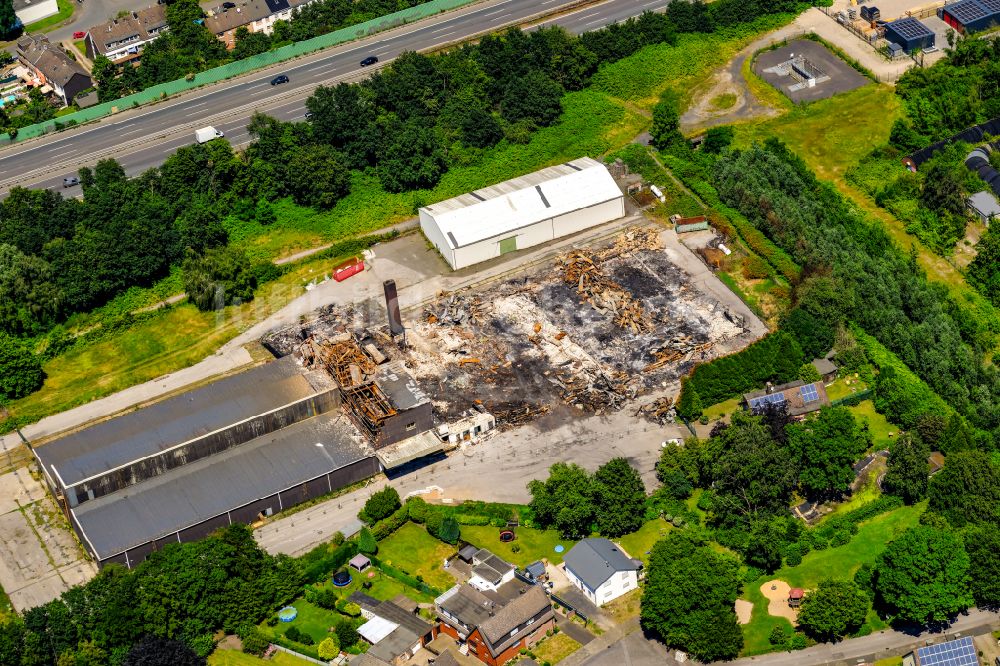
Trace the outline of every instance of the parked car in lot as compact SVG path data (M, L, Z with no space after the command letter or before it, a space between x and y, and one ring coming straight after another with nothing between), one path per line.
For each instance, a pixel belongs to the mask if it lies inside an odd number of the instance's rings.
M361 61L360 64L361 67L366 67L377 63L380 60L375 56L369 56Z
M236 3L234 2L228 1L222 3L222 7L225 9L231 9L236 7Z
M281 84L288 83L289 81L289 77L283 74L278 76L271 80L271 85L273 86Z
M87 33L83 31L77 31L73 33L73 38L74 40L78 39L82 39L85 38Z
M63 187L67 188L75 186L79 184L79 178L76 176L71 176L69 177L64 177L63 182Z

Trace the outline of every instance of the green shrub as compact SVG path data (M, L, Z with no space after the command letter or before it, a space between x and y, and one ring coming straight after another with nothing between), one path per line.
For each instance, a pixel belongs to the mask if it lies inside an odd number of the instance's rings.
M371 527L371 533L377 541L383 540L395 532L408 521L408 511L407 507L403 506L384 519L377 522Z
M769 635L769 643L774 646L784 646L788 640L788 631L786 627L782 625L779 625L774 627Z
M401 504L398 492L392 486L388 486L373 494L366 502L363 508L358 515L361 520L369 524L373 524L390 516L400 508Z
M742 265L742 274L747 279L762 279L770 277L772 273L771 267L764 259L756 255L750 255L745 258Z
M333 637L328 636L321 641L318 646L317 652L321 660L328 661L334 659L339 654L340 649Z

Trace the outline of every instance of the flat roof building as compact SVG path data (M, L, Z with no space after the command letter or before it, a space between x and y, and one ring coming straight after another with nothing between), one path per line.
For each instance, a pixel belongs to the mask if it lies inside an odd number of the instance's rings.
M58 13L58 7L57 0L13 0L13 6L16 16L21 22L25 26Z
M421 229L451 267L456 270L590 228L625 216L624 195L606 167L587 156L576 160L544 169L419 209Z
M960 1L943 7L939 10L939 14L943 21L960 33L964 34L977 32L995 27L1000 25L1000 0L960 0Z
M885 25L885 39L890 42L898 44L908 53L935 46L935 33L917 19L910 17L905 17L889 23Z

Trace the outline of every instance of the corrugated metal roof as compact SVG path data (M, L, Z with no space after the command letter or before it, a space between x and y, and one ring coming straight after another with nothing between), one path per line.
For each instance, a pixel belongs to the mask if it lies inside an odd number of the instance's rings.
M340 412L330 412L298 423L224 452L175 469L126 489L82 504L72 511L91 546L101 559L198 523L258 499L266 497L367 457L370 453L346 418Z
M365 640L374 645L380 642L399 627L399 625L387 619L377 616L357 628L357 631Z
M425 207L424 211L432 217L453 249L503 235L546 219L622 197L622 193L605 166L587 156L568 163L551 167Z
M178 395L35 447L36 454L47 468L57 470L58 475L67 486L190 440L307 397L315 393L292 356L281 359L217 381L201 388Z

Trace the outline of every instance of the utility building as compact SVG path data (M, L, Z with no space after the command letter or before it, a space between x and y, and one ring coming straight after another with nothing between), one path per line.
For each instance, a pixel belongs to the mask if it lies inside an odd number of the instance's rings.
M624 195L605 166L594 159L586 157L551 167L422 208L419 212L422 231L450 265L456 270L590 228L625 216Z
M889 23L885 27L885 39L892 43L898 44L905 52L910 53L935 46L935 33L917 19L910 17L905 17Z
M972 33L990 29L1000 25L1000 0L960 0L960 1L943 7L939 10L939 16L950 26L962 34Z

